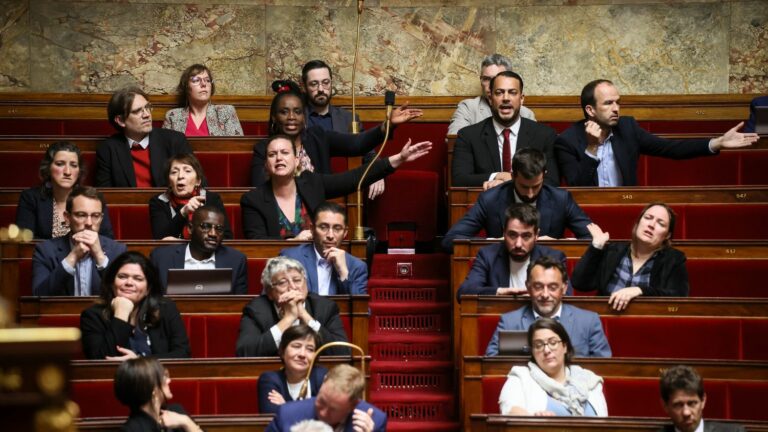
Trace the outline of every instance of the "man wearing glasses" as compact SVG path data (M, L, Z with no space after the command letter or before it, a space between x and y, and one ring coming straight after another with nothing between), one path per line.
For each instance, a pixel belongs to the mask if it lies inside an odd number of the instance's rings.
M232 268L232 294L248 295L247 259L245 255L236 249L221 245L225 229L225 216L219 208L209 205L196 208L189 226L190 239L187 244L164 246L156 248L150 255L150 259L157 268L163 285L167 287L168 269L201 269Z
M107 108L109 122L118 132L101 143L97 149L96 160L95 185L99 187L167 187L167 179L164 175L164 167L168 158L177 154L193 154L184 134L172 130L152 127L152 107L147 94L137 87L128 87L118 91L112 95Z
M102 272L114 258L126 251L126 246L107 237L98 234L103 217L104 201L103 196L94 187L75 187L66 200L65 216L69 223L71 233L62 237L50 239L36 245L32 261L32 291L34 296L94 296L100 293Z
M568 279L565 267L560 260L545 255L529 264L526 286L531 303L517 310L503 314L488 346L485 355L490 356L498 355L499 330L526 330L538 319L542 317L551 318L560 322L568 333L575 351L575 355L579 357L611 357L612 353L606 337L598 314L562 303L562 299L566 292Z
M448 130L448 135L453 135L457 134L459 130L467 126L478 123L492 115L491 108L489 103L490 93L490 80L500 72L512 70L511 61L505 56L498 54L493 54L485 57L481 64L480 82L481 86L481 95L474 98L462 100L459 104L451 119ZM521 105L520 112L521 117L536 121L533 111Z
M367 268L364 262L348 253L340 247L347 233L347 227L346 214L341 206L332 202L323 202L316 210L311 226L313 243L285 249L281 251L280 255L292 258L300 262L306 270L308 279L308 291L321 295L355 294L367 294Z

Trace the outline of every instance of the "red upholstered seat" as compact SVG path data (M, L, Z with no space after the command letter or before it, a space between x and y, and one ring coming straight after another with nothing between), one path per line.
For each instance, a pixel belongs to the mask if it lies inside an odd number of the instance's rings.
M18 287L20 296L28 296L32 295L32 263L31 259L23 259L19 261L19 283Z
M436 172L400 170L387 177L385 193L373 201L366 201L368 221L368 225L374 228L379 239L387 241L387 228L389 223L398 222L412 222L416 224L417 234L415 238L419 241L430 241L436 236L436 226L439 190L439 179Z
M348 160L346 157L331 157L331 173L339 173L347 171L349 169Z
M236 153L231 153L229 156L229 170L228 187L251 187L251 163L252 155L250 154Z
M753 259L738 260L698 259L688 259L686 263L689 277L690 291L689 296L696 297L768 297L768 292L763 282L764 276L768 270L768 261Z
M499 322L500 317L496 316L479 316L477 326L478 326L477 343L477 353L474 355L484 355L487 347ZM465 353L465 355L470 355L469 353Z
M738 184L740 154L736 152L723 152L719 155L714 157L704 157L686 160L676 160L654 157L647 157L647 181L646 186L678 186L701 185L731 185Z
M664 415L664 412L659 401L660 400L658 379L639 379L633 378L629 379L613 378L604 380L604 395L606 399L609 414L612 416L651 416L660 417Z
M482 401L483 413L492 414L496 414L500 413L500 410L498 402L501 391L506 380L506 377L483 377L482 380Z
M6 227L10 224L15 223L16 216L16 212L17 206L0 206L0 227Z
M743 352L742 360L753 360L768 361L768 338L765 337L768 332L768 319L742 319L742 335L741 344Z
M741 152L740 165L739 176L740 174L739 184L746 185L763 185L768 184L768 170L764 169L768 166L768 150L754 151L746 152Z
M685 239L691 239L768 239L768 226L765 222L768 218L768 204L730 204L726 205L702 204L692 204L686 205ZM717 228L713 229L716 224Z
M229 314L219 315L211 314L209 315L185 315L183 318L189 322L188 327L188 333L193 358L234 357L237 338L239 333L239 326L241 315L237 314Z
M248 258L247 262L248 270L248 294L253 295L260 295L263 289L261 281L261 276L266 264L266 259L260 258Z
M768 393L768 383L764 382L730 382L728 386L730 397L730 418L765 421L768 420L768 398L765 397ZM708 382L705 383L707 394L707 409L709 406L709 395L710 387Z
M581 206L591 219L605 231L610 233L611 238L626 239L630 238L633 225L640 212L645 205L644 204L634 205L588 205ZM683 239L685 223L685 207L680 205L673 205L671 206L677 215L677 219L673 239Z
M3 153L3 158L8 165L8 169L0 170L0 186L5 187L30 187L41 184L38 174L39 163L43 155L43 151L37 152L23 152Z
M241 213L239 205L225 205L225 209L230 225L231 231L232 229L234 239L243 239L242 228L242 224L240 218Z
M681 318L626 316L604 316L601 317L614 357L672 358L721 359L731 359L735 360L740 358L740 330L741 324L739 319L717 318L695 318L691 317Z
M224 187L228 186L229 169L228 162L228 157L227 153L198 152L196 156L200 162L204 170L208 185L211 187Z
M117 240L125 240L152 239L148 205L135 205L126 204L122 205L113 205L109 206L109 211L114 233Z
M91 417L126 416L129 414L129 409L121 404L114 395L113 387L113 383L110 379L109 381L95 381L73 382L71 386L71 396L73 401L78 404L80 411L80 417L86 418ZM185 405L185 409L189 410L191 408Z

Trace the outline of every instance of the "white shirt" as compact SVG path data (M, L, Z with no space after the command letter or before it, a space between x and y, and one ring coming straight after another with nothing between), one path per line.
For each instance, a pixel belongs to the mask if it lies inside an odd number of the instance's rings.
M704 432L704 419L702 418L698 426L695 430L694 432ZM676 427L675 426L675 431L678 432L682 432Z
M510 274L509 283L509 288L526 288L527 273L527 269L530 262L530 256L526 261L522 262L514 261L510 256L509 261Z
M515 122L511 126L507 127L500 124L494 119L492 120L495 132L496 131L500 165L503 171L504 164L502 159L504 138L503 133L504 129L510 129L509 143L510 145L510 157L513 157L516 151L517 140L521 123L520 117L519 115ZM495 179L495 172L489 177L489 181Z
M184 265L184 269L215 269L215 253L206 259L200 260L195 259L191 254L190 247L188 243L185 252Z
M562 307L562 302L559 306L557 311L550 317L548 318L554 319L558 319L561 317ZM536 312L535 308L532 308L532 309L535 319L538 319L542 317L541 315Z
M317 264L318 288L318 295L325 296L329 295L331 279L333 269L331 263L321 256L315 248L313 248L316 254Z
M283 331L281 331L276 322L276 324L270 328L270 332L275 342L276 346L280 347L279 346L282 338ZM312 319L308 324L308 326L318 333L320 332L321 324L318 320ZM281 310L278 307L273 301L273 306L277 312L278 316L282 318ZM297 318L290 326L296 326L300 324L300 319ZM302 303L302 308L306 309L306 302Z
M142 140L137 143L145 150L148 148L149 144L149 134L147 134ZM126 139L128 143L129 149L131 149L133 144L135 141L131 140L131 139L126 137Z
M299 393L304 382L303 380L293 384L286 382L290 396L295 401L299 400ZM307 390L306 395L311 395L311 383L307 380Z

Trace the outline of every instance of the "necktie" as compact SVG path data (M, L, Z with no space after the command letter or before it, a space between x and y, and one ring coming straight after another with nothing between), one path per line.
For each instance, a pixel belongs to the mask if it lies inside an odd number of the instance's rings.
M140 143L134 141L131 146L131 150L134 151L139 151L144 150L140 144Z
M503 131L503 138L502 161L502 170L505 172L511 172L511 151L509 138L510 134L510 129L506 127Z

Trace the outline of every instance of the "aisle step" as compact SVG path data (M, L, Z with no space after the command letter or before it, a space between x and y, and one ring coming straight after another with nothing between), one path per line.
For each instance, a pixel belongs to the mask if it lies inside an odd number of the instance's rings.
M394 420L389 419L387 425L387 432L410 432L414 431L447 432L455 432L460 430L460 424L457 422L435 421L420 421Z
M410 334L406 336L399 334L378 334L370 333L368 339L370 356L377 361L392 361L407 362L412 361L451 360L450 334L434 334L430 335L418 334Z
M375 334L379 332L412 333L433 333L446 332L450 330L450 303L435 303L413 302L391 303L372 302L368 304L372 314L369 323L369 334Z
M387 414L390 421L399 420L404 420L417 422L428 421L448 421L455 418L454 405L454 392L425 392L390 390L379 390L372 393L369 401Z
M368 279L387 278L398 279L404 277L410 279L439 279L448 280L450 277L450 255L440 253L434 254L399 255L377 254L374 256L373 267ZM403 273L409 268L407 274Z
M370 366L371 382L370 387L372 391L389 391L387 390L430 392L451 392L453 388L452 381L453 363L449 361L419 361L413 362L391 361L373 361Z

